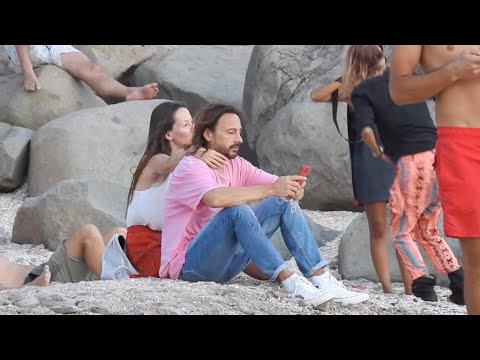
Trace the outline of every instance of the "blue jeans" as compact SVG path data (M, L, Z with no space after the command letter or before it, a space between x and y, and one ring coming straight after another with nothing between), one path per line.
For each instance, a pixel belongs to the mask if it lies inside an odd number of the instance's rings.
M288 265L270 241L271 236L280 228L287 247L295 259L300 270L306 277L310 276L317 270L326 266L327 262L322 259L315 240L306 222L302 211L297 202L285 202L274 196L263 201L253 211L247 204L224 209L215 216L197 235L192 241L186 253L185 262L182 268L179 278L188 281L211 281L221 283L226 282L238 275L251 261L274 282L279 273L287 269Z

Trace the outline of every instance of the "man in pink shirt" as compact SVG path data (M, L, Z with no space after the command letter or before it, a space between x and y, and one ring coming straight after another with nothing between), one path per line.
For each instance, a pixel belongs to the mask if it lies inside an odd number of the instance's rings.
M278 177L264 172L236 154L243 141L240 134L242 130L240 117L237 110L228 105L210 104L203 108L194 118L194 133L189 153L193 154L201 147L218 151L229 159L222 169L211 169L202 161L193 156L185 156L173 171L167 194L163 233L160 277L190 281L212 281L222 283L229 281L243 271L260 278L279 282L285 291L308 304L317 305L331 300L345 304L359 303L368 299L368 295L348 290L329 273L326 260L323 260L297 201L303 199L305 183L299 184L299 180L307 180L302 176L288 176ZM280 228L285 242L304 276L299 276L292 271L269 239ZM266 199L253 210L245 204L249 202Z

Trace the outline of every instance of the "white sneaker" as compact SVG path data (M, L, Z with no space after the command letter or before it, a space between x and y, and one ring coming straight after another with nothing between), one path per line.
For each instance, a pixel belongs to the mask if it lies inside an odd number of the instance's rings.
M322 275L310 277L309 280L318 288L333 294L334 296L332 301L341 303L342 304L355 304L363 302L369 299L369 295L367 294L349 290L340 282L327 270Z
M315 305L313 306L319 305L327 301L331 300L334 296L334 294L324 290L316 287L309 282L305 277L294 274L280 284L286 293L292 294L298 299L302 301L306 304Z

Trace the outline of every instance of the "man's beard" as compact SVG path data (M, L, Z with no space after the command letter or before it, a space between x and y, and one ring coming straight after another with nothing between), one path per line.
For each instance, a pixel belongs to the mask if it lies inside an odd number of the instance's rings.
M238 145L234 145L228 148L229 149L216 150L225 156L229 159L233 159L237 157L238 155L239 147ZM232 150L236 150L235 152L231 152Z

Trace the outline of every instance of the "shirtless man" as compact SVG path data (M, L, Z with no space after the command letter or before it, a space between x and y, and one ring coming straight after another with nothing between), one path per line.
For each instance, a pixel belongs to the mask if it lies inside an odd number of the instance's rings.
M444 212L444 231L446 236L460 239L464 269L464 283L465 301L468 314L480 314L480 189L478 185L480 171L480 45L397 45L393 47L390 77L390 90L393 101L400 105L418 102L436 97L436 117L438 140L436 146L436 171L440 195ZM419 63L426 74L416 75L412 74Z
M158 92L158 84L154 83L148 84L142 87L127 87L106 75L98 65L90 61L86 55L70 45L5 45L5 49L9 58L21 72L24 78L24 87L26 91L35 91L42 88L33 68L44 64L50 64L58 66L73 76L85 82L98 96L121 98L126 101L135 100L146 100L155 98Z

